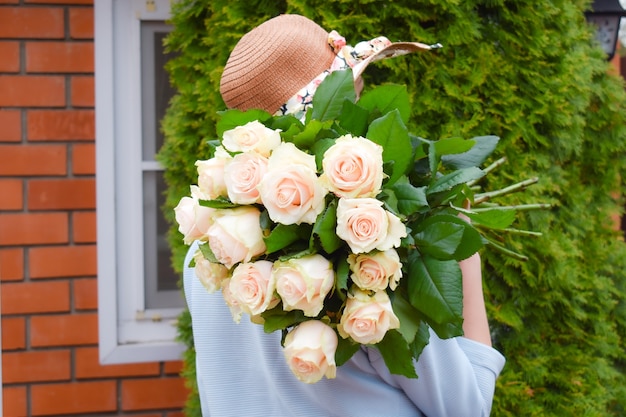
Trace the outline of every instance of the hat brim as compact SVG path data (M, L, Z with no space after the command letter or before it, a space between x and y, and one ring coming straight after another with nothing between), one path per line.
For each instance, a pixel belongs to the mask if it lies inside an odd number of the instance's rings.
M423 51L435 49L441 47L441 44L429 45L417 42L397 42L390 45L370 56L366 59L358 63L352 68L353 74L355 80L361 75L370 63L383 59L391 58L419 51Z

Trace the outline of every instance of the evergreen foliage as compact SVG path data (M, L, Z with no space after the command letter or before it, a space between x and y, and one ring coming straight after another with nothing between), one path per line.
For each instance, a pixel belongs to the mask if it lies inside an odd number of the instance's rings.
M525 263L489 249L483 251L485 291L495 346L507 357L507 364L498 381L492 416L605 416L626 414L626 302L626 249L614 226L614 218L622 212L621 181L626 164L626 98L622 79L612 73L583 16L590 1L502 0L444 1L426 0L375 1L257 0L181 0L173 4L173 31L166 41L167 47L180 53L168 66L172 82L178 91L162 124L167 140L158 157L165 166L169 192L165 213L173 221L172 209L196 179L194 160L205 158L205 141L214 137L217 112L225 107L219 95L219 78L230 51L243 34L267 19L283 12L304 14L328 30L337 29L351 44L383 34L392 40L417 40L427 43L442 42L442 49L384 61L367 68L366 85L394 82L407 85L413 101L412 131L428 139L493 135L501 137L495 157L505 156L508 162L481 184L487 189L496 189L530 176L539 176L539 183L520 193L505 197L510 204L540 201L553 204L553 210L527 212L517 225L523 229L543 231L542 237L511 236L508 243L530 258ZM191 387L195 385L193 341L188 313L180 319L180 337L188 346L185 373ZM173 225L171 235L175 267L180 271L186 246ZM186 411L188 416L200 416L197 394L192 394Z

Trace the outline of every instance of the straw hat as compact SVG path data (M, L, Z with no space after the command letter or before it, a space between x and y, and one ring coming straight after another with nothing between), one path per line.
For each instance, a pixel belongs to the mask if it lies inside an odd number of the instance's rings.
M256 108L274 113L301 88L305 86L321 73L328 71L338 54L329 43L329 33L317 24L304 16L289 14L284 14L273 18L263 23L243 36L232 51L224 69L220 84L220 91L226 105L230 108L245 110ZM360 75L368 64L379 59L401 55L418 50L427 50L441 45L427 45L415 42L401 42L391 44L355 65L353 69L355 79Z

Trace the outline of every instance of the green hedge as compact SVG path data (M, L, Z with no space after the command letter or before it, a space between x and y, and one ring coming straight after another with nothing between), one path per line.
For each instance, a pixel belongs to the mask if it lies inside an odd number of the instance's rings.
M167 47L180 53L167 67L178 91L162 124L167 140L159 155L170 188L165 213L173 221L172 210L196 177L194 161L205 157L205 140L213 137L217 111L225 108L219 94L219 76L230 51L243 34L266 19L285 12L304 14L328 30L337 29L351 44L383 34L393 40L419 40L427 43L442 42L444 49L381 62L367 70L367 84L390 82L407 84L413 101L412 131L427 139L492 134L502 137L497 153L509 161L483 185L492 189L532 176L540 176L540 181L525 192L508 197L511 203L537 201L553 203L553 210L529 212L520 219L520 227L543 231L542 238L513 237L510 243L531 258L521 263L492 250L483 252L487 304L496 347L507 357L507 364L498 382L492 416L605 416L626 414L625 340L626 334L625 279L626 251L610 218L622 212L623 202L613 198L621 189L621 177L626 165L626 99L622 78L613 76L601 50L595 47L583 13L590 1L537 1L517 0L450 1L402 0L397 1L233 0L180 0L173 5L174 30L166 41ZM188 313L180 319L180 338L188 344L185 373L190 385L194 386L194 350ZM185 248L173 225L170 235L175 267L180 271ZM200 416L197 394L191 394L186 415Z

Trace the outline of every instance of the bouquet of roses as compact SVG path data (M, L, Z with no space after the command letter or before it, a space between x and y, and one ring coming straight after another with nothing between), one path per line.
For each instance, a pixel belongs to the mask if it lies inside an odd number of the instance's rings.
M473 255L488 239L480 230L506 230L514 220L515 209L493 205L481 210L463 208L464 202L477 200L472 185L487 172L478 168L494 149L499 138L491 136L431 141L411 135L405 125L410 114L409 97L404 86L389 85L372 89L357 102L350 70L331 73L318 88L304 122L292 116L274 116L259 110L222 112L217 128L220 140L211 141L211 158L197 161L198 181L174 210L185 243L201 242L194 258L196 274L209 292L221 291L237 323L244 313L268 332L282 331L285 357L293 373L307 384L335 376L336 367L344 363L364 344L377 347L391 372L416 378L413 360L418 358L429 337L428 326L444 339L462 334L462 283L458 261ZM463 212L472 223L458 217Z

